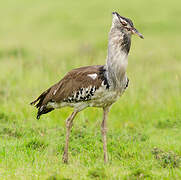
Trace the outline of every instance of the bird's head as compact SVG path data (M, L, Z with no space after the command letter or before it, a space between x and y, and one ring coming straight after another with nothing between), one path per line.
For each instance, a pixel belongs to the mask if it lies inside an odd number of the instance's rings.
M138 31L134 26L132 21L128 18L121 16L116 12L114 12L112 13L113 17L112 22L112 26L113 28L117 28L124 32L125 33L129 35L135 34L139 36L139 37L143 39L144 38L142 34L138 32Z

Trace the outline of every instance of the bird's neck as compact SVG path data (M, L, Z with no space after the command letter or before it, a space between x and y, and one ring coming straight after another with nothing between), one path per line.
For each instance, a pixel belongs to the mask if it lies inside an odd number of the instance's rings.
M110 81L110 82L114 88L121 88L121 82L125 80L126 70L128 63L128 54L130 49L131 43L131 35L126 34L125 32L120 29L115 28L111 28L111 30L109 34L108 47L108 52L106 65L108 78Z

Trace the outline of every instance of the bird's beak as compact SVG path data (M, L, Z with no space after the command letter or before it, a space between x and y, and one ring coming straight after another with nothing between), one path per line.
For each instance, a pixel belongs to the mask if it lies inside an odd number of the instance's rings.
M132 33L137 35L141 38L144 39L143 35L141 33L140 34L136 28L134 28L130 31L132 31Z

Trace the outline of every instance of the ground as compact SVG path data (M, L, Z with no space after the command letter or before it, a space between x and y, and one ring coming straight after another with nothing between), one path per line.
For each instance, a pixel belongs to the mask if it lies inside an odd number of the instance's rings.
M88 179L181 179L181 140L181 75L180 70L181 62L180 43L181 39L180 32L181 26L179 17L181 4L179 0L125 1L113 0L107 2L103 0L79 1L69 0L65 1L21 0L15 1L7 0L1 3L0 12L1 21L0 36L0 179ZM36 110L28 104L48 87L61 79L66 72L74 68L86 65L104 64L107 51L107 38L111 23L111 11L118 11L121 15L132 18L136 28L145 36L144 40L134 36L132 42L127 73L130 80L130 84L123 97L113 105L109 115L108 126L108 145L109 163L104 166L100 127L102 116L102 109L90 108L82 112L76 117L70 140L70 160L68 165L62 164L62 155L65 138L65 120L72 110L68 108L54 111L44 116L37 122L36 117Z

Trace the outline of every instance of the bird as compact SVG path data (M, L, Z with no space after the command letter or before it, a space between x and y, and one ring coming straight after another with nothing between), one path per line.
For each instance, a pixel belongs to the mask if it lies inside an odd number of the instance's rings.
M103 109L103 117L101 125L101 131L102 137L104 158L104 162L107 163L108 161L107 146L107 140L106 136L107 132L107 124L108 114L112 104L116 102L119 97L124 93L127 88L129 83L129 79L127 76L126 71L128 63L128 55L130 50L131 44L131 38L134 33L143 39L143 35L136 29L131 19L124 17L120 15L116 12L112 12L112 23L110 31L108 37L108 49L107 53L106 62L104 65L99 65L87 66L74 69L67 73L60 81L49 88L40 95L37 99L30 103L38 108L37 119L39 119L41 115L52 111L52 110L68 106L73 108L73 111L70 115L66 120L66 136L63 156L62 159L63 163L68 163L68 155L69 139L71 130L73 125L73 121L76 115L81 111L88 107L97 107Z

